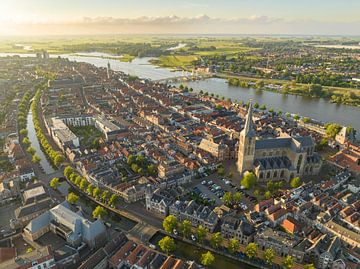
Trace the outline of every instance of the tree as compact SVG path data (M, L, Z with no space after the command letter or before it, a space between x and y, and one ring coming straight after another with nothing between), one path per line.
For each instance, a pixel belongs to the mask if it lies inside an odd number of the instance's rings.
M89 184L87 188L87 193L91 195L93 195L93 191L95 187L91 184Z
M97 199L98 198L99 198L101 191L98 187L97 187L93 189L92 196Z
M292 256L288 255L284 258L282 265L284 269L290 269L292 268L294 264L294 260Z
M170 215L166 217L163 221L163 228L164 228L166 232L171 233L172 233L175 228L177 227L177 223L178 223L177 219L174 215Z
M304 269L316 269L314 265L315 264L306 264L305 266L304 264Z
M168 236L165 236L165 237L161 239L158 243L158 244L162 251L163 251L167 254L175 250L175 243L174 239Z
M233 200L232 195L232 193L231 192L228 192L224 193L224 194L222 198L222 201L228 206L230 206L232 203L232 198Z
M74 204L78 201L79 197L79 196L72 192L70 192L67 196L67 200L69 203Z
M304 117L303 120L304 123L310 123L311 121L312 120L308 117Z
M101 206L97 206L94 210L92 214L93 218L103 218L106 214L106 210Z
M239 249L240 245L239 241L235 238L231 238L233 239L230 239L228 245L228 249L230 253L234 253Z
M292 188L296 188L300 186L301 184L301 179L299 177L295 177L290 180L290 185Z
M233 202L235 203L239 203L241 201L242 197L242 196L241 192L237 192L233 194Z
M197 232L196 230L198 240L201 244L206 236L207 232L206 228L205 228L201 225L200 224L197 228Z
M118 199L118 196L116 194L112 194L109 200L109 205L113 207L115 207L116 203Z
M64 156L63 156L59 154L57 155L56 155L54 159L54 163L57 167L62 163L64 162Z
M288 112L287 111L285 115L286 117L287 118L289 119L291 116L292 115Z
M257 179L253 172L246 172L242 180L241 181L241 185L245 187L247 189L252 189L257 183Z
M184 220L183 222L182 220L181 226L181 230L184 237L188 237L191 231L192 224L191 223L189 220Z
M105 192L104 190L101 196L102 201L105 203L109 197L109 191L105 190Z
M325 132L328 137L335 138L336 135L340 132L341 128L342 127L338 124L334 123L330 123L325 125Z
M26 151L31 155L34 155L36 152L35 148L31 146L29 146Z
M265 109L266 111L266 106L264 105L263 104L260 108L260 110L264 111Z
M35 153L32 158L32 162L35 163L39 163L41 160L40 156Z
M275 257L275 252L272 248L269 248L265 249L265 250L263 254L263 259L264 259L266 263L271 264L272 264Z
M52 189L56 189L58 188L60 184L59 182L59 178L56 178L56 177L52 179L49 184L50 184L50 187L54 188Z
M22 141L22 143L26 145L30 145L31 143L28 137L25 137Z
M213 254L209 251L207 251L207 252L201 255L201 257L200 261L203 266L207 267L211 265L215 260L215 258Z
M134 162L135 164L136 158L136 156L132 155L129 155L128 159L127 160L128 165L130 165L131 166Z
M213 234L212 235L210 242L212 247L215 248L219 248L223 240L223 239L220 232L217 232Z
M76 185L80 187L80 184L83 178L79 175L77 175L74 182Z
M87 189L88 185L88 183L86 179L84 178L82 178L80 183L79 186L81 190L85 191Z
M296 115L295 113L294 118L297 122L300 118L301 117L297 114Z
M72 167L68 166L66 168L65 166L64 172L64 176L68 179L70 179L70 175L74 172Z
M264 194L264 198L266 199L270 199L272 195L270 191L266 191Z
M217 173L221 176L223 176L225 173L224 167L220 166L219 168L218 166Z
M249 243L246 248L245 250L245 254L250 258L252 258L256 256L257 254L257 249L258 247L256 243Z
M27 135L28 133L27 129L22 129L18 132L22 135Z

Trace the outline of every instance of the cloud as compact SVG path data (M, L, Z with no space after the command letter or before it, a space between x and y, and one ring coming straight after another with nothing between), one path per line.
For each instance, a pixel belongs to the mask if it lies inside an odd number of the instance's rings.
M5 34L1 29L6 29L6 34L10 33L14 34L23 35L56 34L60 35L73 34L142 34L146 33L157 34L295 34L331 34L335 35L338 34L359 35L360 22L328 22L312 20L289 20L261 15L252 15L248 17L230 18L222 18L210 17L206 15L201 15L190 17L183 17L175 15L167 16L143 16L135 18L103 17L84 17L76 20L66 21L60 21L32 20L27 22L23 21L12 21L7 23L7 27L0 28L0 34Z

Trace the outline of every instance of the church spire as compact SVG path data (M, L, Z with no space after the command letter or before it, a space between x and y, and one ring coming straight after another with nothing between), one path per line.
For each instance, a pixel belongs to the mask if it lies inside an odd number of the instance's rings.
M243 135L246 137L255 137L256 135L255 129L252 117L253 111L252 103L250 99L249 106L247 114L245 121L245 125L243 130L242 131Z

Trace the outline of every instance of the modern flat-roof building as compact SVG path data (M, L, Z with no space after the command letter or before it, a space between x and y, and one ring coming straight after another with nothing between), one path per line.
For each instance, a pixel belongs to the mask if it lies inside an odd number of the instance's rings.
M92 248L101 245L106 238L105 234L106 232L106 228L100 219L92 222L70 209L70 205L65 201L51 209L34 219L25 227L24 232L25 237L32 241L36 240L46 233L51 231L62 237L72 246L78 246L83 242L87 244Z
M69 128L61 119L57 118L53 118L52 117L50 126L51 134L53 138L56 143L61 149L65 150L66 146L70 146L72 145L79 148L80 144L79 139Z

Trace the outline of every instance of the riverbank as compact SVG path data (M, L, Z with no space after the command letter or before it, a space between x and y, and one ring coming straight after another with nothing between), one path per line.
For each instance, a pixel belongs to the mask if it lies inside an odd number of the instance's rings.
M222 74L216 74L214 77L226 79L230 85L234 86L238 86L242 87L247 88L255 87L260 90L275 92L279 94L287 95L288 94L293 95L310 97L315 99L324 98L328 100L332 103L342 104L360 107L360 89L323 86L312 84L304 84L298 83L291 81L287 81L275 79L259 78L242 76L238 75L232 75L224 73Z

